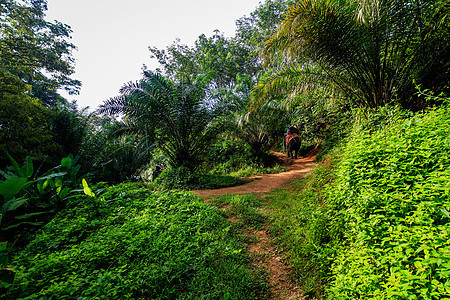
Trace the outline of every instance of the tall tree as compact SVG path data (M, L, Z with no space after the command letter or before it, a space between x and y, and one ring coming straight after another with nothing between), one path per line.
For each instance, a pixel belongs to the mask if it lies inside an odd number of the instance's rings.
M156 58L161 67L157 69L157 72L162 73L169 78L176 81L184 81L193 82L200 73L199 67L196 58L195 49L181 43L181 42L178 38L173 44L162 50L155 47L149 47L149 51L151 52L151 58Z
M149 48L152 54L152 57L156 58L162 67L162 72L168 77L179 82L184 81L192 82L196 80L198 76L209 78L212 89L221 89L234 87L237 83L236 79L238 74L247 74L254 75L256 71L248 60L249 52L245 46L234 39L225 37L220 31L216 30L212 36L208 37L204 34L200 35L196 41L194 47L183 45L178 41L168 47L164 50L160 50L156 48Z
M70 75L74 72L74 60L71 53L76 47L69 42L71 31L70 27L57 21L49 22L45 21L45 12L47 8L47 0L26 0L22 1L8 0L2 0L0 7L0 67L17 76L32 87L32 96L40 99L44 104L51 106L64 101L57 93L57 89L64 89L71 93L77 93L81 85L79 81L71 79Z
M315 0L301 0L292 8L275 35L269 41L265 49L265 58L275 67L272 76L268 76L256 89L260 95L269 95L283 90L291 91L300 87L307 88L315 80L327 80L335 85L359 106L376 107L388 104L396 98L407 101L409 90L414 80L420 81L426 76L432 76L429 71L433 67L438 68L446 74L448 84L448 51L449 47L448 22L442 22L448 15L448 1L425 1L417 0L407 1L377 0L357 1L353 0L337 1ZM447 56L447 65L441 63ZM286 75L291 78L286 85Z
M56 154L60 149L59 145L55 144L52 139L51 124L52 113L49 109L45 108L39 100L31 97L26 93L30 88L15 76L7 72L0 69L0 169L4 169L10 163L6 153L8 153L16 159L20 161L27 156L41 156L47 154Z
M252 63L259 72L262 68L260 57L260 52L264 47L265 43L274 33L283 19L289 8L295 1L293 0L266 0L259 5L249 16L244 16L237 20L236 21L236 36L234 40L245 47L249 53L249 56L247 57L248 63Z

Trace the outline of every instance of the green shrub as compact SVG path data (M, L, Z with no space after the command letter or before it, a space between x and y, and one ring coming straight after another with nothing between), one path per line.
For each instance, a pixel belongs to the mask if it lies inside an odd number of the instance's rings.
M326 157L308 178L273 194L268 199L275 209L273 230L283 248L287 250L302 289L308 297L338 299L450 299L450 238L450 107L442 107L425 113L419 113L407 119L408 113L388 109L377 112L368 120L355 127L346 144L334 150L334 155Z
M351 139L347 145L343 155L337 183L332 195L334 215L337 223L344 224L345 242L338 250L332 269L333 277L331 292L334 298L343 299L450 299L450 244L449 240L450 228L450 110L448 106L422 113L408 119L398 121L375 132L362 131Z
M243 141L237 140L233 141L227 140L215 144L210 151L208 159L209 163L204 169L206 169L204 173L215 174L227 174L248 168L259 169L271 167L276 163L276 156L270 153L261 151L257 152L252 151L252 149L248 144Z
M163 171L156 181L156 184L166 189L179 189L183 190L202 189L212 189L233 186L240 185L248 182L248 180L242 179L237 177L221 175L216 175L200 174L194 173L186 167L180 167L178 168L170 169Z
M133 299L141 298L154 299L254 299L256 290L261 288L245 267L246 259L243 253L244 246L230 234L229 223L219 214L218 210L202 202L190 193L182 192L151 192L143 184L122 184L108 188L99 198L87 198L77 207L62 212L42 230L30 244L13 258L12 264L17 270L16 280L5 297L9 299L25 298L30 299Z

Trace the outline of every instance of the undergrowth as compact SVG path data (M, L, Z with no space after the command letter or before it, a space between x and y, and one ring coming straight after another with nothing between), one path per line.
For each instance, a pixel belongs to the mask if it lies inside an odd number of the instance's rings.
M279 242L288 252L300 284L309 298L326 299L450 299L450 148L450 108L446 106L408 117L403 114L391 114L381 122L377 121L356 127L345 144L322 162L308 178L273 194L268 198L275 212L273 226L274 234L279 236Z
M247 261L243 251L245 244L231 232L232 226L217 209L207 205L188 192L154 192L139 184L121 184L109 188L97 198L87 198L76 207L61 212L37 234L27 247L16 253L11 262L17 273L15 281L4 298L9 299L136 299L140 298L153 299L255 299L258 290L263 290L261 281L249 272L245 266Z
M180 168L169 169L162 172L155 182L156 185L168 190L173 189L187 190L204 189L214 189L239 185L249 182L249 180L244 179L234 176L226 175L222 175L200 174L193 172L186 167L178 167Z
M398 121L375 132L362 132L352 138L346 146L338 174L339 179L330 197L337 220L344 224L345 242L337 251L332 269L333 279L330 291L335 298L407 299L450 299L450 214L450 107L442 107L425 113L420 113L408 119Z
M228 218L233 218L237 221L233 222L240 227L244 226L253 228L254 229L261 230L263 225L266 220L266 216L260 212L261 205L261 199L253 194L248 194L238 195L226 194L228 195L218 196L208 203L219 208L227 208L222 210L222 213Z

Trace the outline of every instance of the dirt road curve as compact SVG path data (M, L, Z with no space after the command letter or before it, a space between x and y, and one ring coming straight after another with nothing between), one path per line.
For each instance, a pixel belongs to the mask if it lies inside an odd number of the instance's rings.
M199 196L216 196L226 194L238 194L255 193L257 194L270 192L273 188L278 188L292 181L300 179L308 173L315 164L315 153L314 151L303 157L296 159L288 159L285 154L278 152L272 152L288 164L288 171L276 174L266 174L255 176L257 179L249 183L243 185L232 187L210 190L194 190L193 193Z

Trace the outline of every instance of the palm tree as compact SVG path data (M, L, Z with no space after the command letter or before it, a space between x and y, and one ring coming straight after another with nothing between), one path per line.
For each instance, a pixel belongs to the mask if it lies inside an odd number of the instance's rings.
M420 80L435 63L448 53L448 22L443 22L448 15L448 1L436 0L425 1L419 0L402 1L386 0L346 0L340 1L318 0L301 0L292 8L274 36L268 41L264 51L265 60L275 68L266 76L255 89L255 96L259 99L283 92L298 92L308 88L314 88L327 82L334 85L357 105L363 107L379 107L387 104L397 97L404 97L414 80Z
M185 166L192 170L196 168L202 159L204 153L218 132L217 124L213 121L227 110L219 101L214 101L206 92L205 88L208 84L203 82L185 83L175 83L166 79L161 75L149 71L145 71L141 80L135 83L129 83L123 86L120 91L121 95L107 100L99 107L98 112L112 115L119 114L123 115L122 129L127 128L122 132L133 132L143 137L148 137L155 140L167 157L170 165L175 168Z

